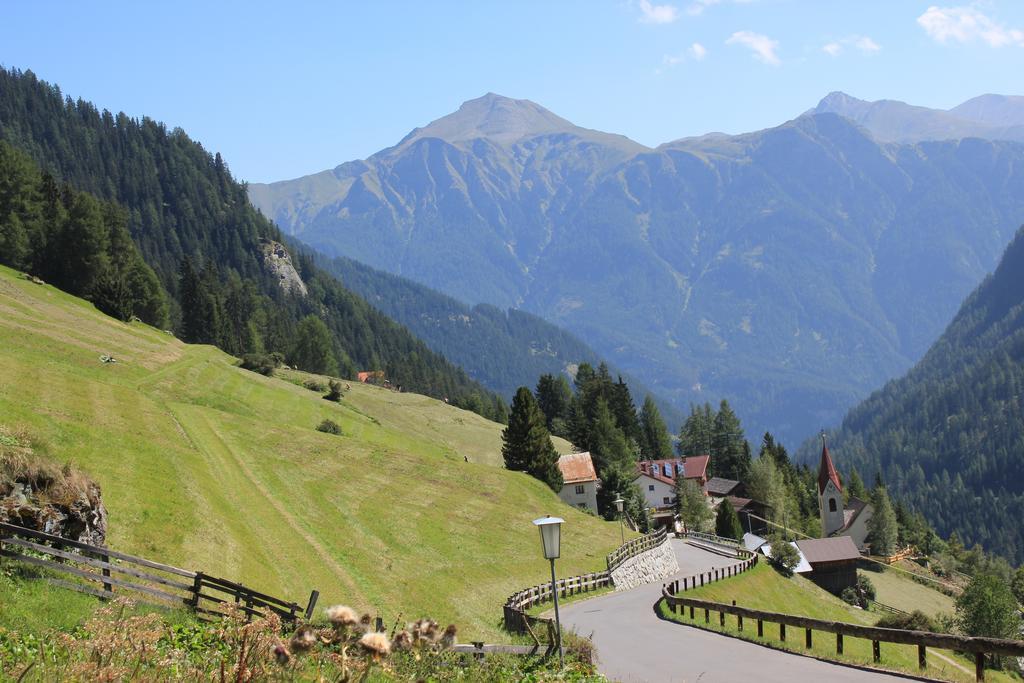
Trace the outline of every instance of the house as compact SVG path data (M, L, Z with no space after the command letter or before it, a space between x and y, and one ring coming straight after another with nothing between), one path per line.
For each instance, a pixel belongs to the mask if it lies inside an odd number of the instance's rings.
M679 459L668 459L644 461L637 464L638 473L635 481L640 488L655 525L672 527L674 523L676 498L675 489L676 481L680 475L685 479L694 481L700 489L708 482L707 469L710 458L705 455Z
M704 489L706 494L713 499L722 499L731 495L736 496L740 496L745 492L743 486L740 481L716 477L711 477L705 484Z
M846 535L820 539L804 539L796 541L796 545L811 566L811 571L804 575L826 590L838 595L846 588L855 586L857 579L856 568L861 556L859 551L852 538Z
M558 465L563 477L563 486L558 496L567 504L597 514L598 510L596 496L599 482L590 452L584 452L564 455L559 458Z
M390 387L390 382L386 377L384 371L377 370L379 371L362 371L357 373L357 380L361 383L371 384L379 386Z
M741 523L742 528L748 532L758 531L763 533L767 528L766 523L760 520L767 519L767 506L763 503L750 498L731 495L718 502L726 502L732 505ZM716 510L717 505L713 504Z
M868 523L873 513L873 508L869 503L852 496L847 504L843 505L842 487L826 443L823 442L823 447L819 469L818 482L819 512L825 537L845 536L850 538L857 549L865 550L867 545Z

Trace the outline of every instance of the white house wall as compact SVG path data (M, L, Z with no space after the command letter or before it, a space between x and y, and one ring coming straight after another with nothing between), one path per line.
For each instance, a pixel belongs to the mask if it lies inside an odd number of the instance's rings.
M597 486L595 481L591 481L578 484L565 484L559 493L559 498L566 503L574 507L588 510L596 514L598 513L597 500L596 496ZM577 493L576 490L579 485L583 488L583 493Z

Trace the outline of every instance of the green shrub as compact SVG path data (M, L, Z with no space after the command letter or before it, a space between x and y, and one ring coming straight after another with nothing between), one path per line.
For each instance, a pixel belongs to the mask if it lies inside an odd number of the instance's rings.
M327 386L323 382L313 379L309 379L311 380L307 380L303 383L303 387L311 391L322 393L327 390Z
M341 435L342 431L341 426L329 419L324 419L316 428L318 431L330 434Z
M857 591L854 587L845 587L841 593L840 596L843 601L851 605L860 606L860 597Z
M915 610L911 613L907 614L887 614L876 622L877 627L917 631L936 632L942 632L943 629L941 625L920 610Z
M339 403L343 396L341 382L334 380L329 380L329 390L327 394L323 396L323 399Z
M267 376L272 376L275 369L281 366L283 357L279 354L249 353L242 356L239 367Z
M784 575L788 576L792 575L794 569L799 565L800 559L799 553L795 547L780 537L772 541L770 548L772 556L771 561Z

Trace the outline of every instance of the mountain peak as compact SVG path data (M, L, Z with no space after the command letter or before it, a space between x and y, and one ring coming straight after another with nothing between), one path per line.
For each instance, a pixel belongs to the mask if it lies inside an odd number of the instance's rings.
M856 119L870 109L873 103L854 97L841 91L833 91L824 97L810 113L834 113Z
M582 128L530 100L509 98L489 91L483 96L463 102L459 109L409 133L399 144L399 149L423 138L438 138L456 146L482 138L501 146L510 146L524 140L540 136L567 133L617 149L625 153L636 153L648 149L626 137Z
M463 102L457 111L440 118L421 128L415 129L402 143L428 137L443 139L453 145L479 138L486 138L499 144L512 144L522 139L547 134L574 131L576 126L530 100L509 98L489 91L483 96Z

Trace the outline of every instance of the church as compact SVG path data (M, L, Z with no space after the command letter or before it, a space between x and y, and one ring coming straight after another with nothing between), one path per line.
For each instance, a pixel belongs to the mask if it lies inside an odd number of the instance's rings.
M852 495L845 506L843 500L842 486L823 436L823 446L818 477L818 491L819 511L824 537L832 537L849 536L859 551L865 551L868 532L868 521L872 516L873 508L869 503Z

